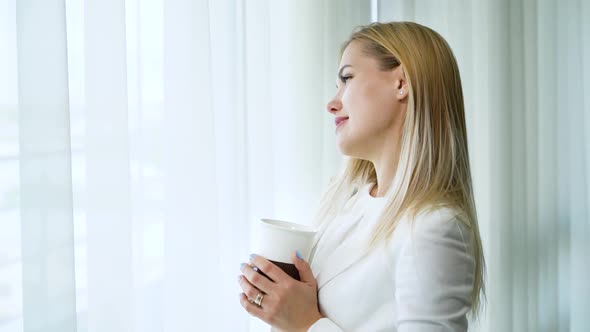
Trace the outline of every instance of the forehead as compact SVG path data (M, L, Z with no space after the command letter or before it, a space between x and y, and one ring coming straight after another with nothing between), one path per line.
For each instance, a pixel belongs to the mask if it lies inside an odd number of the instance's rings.
M340 62L340 67L348 64L354 67L361 67L373 64L375 64L375 60L374 60L363 51L363 46L360 42L355 40L350 43L345 49L342 55Z

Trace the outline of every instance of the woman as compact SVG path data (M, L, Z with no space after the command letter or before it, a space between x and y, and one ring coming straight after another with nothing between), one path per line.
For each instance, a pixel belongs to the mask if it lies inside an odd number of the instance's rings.
M301 282L292 279L263 257L252 255L250 264L242 264L239 282L243 292L239 299L246 311L270 324L274 330L326 332L357 331L468 331L467 314L477 315L483 291L484 261L473 196L462 91L458 68L450 47L440 35L429 28L411 22L372 23L353 33L341 52L336 96L327 104L327 111L335 116L337 143L342 153L349 157L342 172L333 178L320 206L316 221L321 229L309 264L294 254L293 260L301 276ZM261 270L274 281L259 277L256 268Z

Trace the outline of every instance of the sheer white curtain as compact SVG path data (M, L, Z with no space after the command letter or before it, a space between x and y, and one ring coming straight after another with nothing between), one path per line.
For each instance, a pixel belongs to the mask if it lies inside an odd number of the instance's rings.
M477 1L239 0L0 0L0 267L0 331L266 331L266 325L248 316L238 304L237 266L249 255L252 226L259 217L275 217L308 223L324 185L339 164L330 117L323 107L334 91L338 47L355 26L373 21L410 20L429 25L447 38L457 57L463 78L475 189L488 265L488 307L482 321L472 327L479 331L582 331L590 321L590 241L590 106L589 31L590 5L585 1Z
M590 10L590 2L581 0L559 1L540 0L536 1L390 1L377 1L379 20L411 20L427 25L440 32L449 42L459 62L465 95L469 137L477 204L488 267L488 300L487 313L480 325L481 331L585 331L590 321L590 136Z
M338 47L353 27L370 21L369 1L318 1L70 0L1 0L1 81L0 240L0 331L252 331L269 330L265 324L250 318L239 305L237 278L239 266L249 255L252 225L261 217L275 217L308 223L322 189L340 161L333 140L332 120L323 108L334 87Z

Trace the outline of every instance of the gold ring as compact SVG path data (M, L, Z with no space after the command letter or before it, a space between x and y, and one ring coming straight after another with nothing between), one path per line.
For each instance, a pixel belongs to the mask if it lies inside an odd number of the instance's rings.
M261 307L261 304L264 297L265 296L260 293L258 293L253 303L260 307Z

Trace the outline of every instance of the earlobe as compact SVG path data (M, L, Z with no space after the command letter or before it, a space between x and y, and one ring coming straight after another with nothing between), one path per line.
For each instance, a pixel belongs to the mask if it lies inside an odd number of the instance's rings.
M405 93L407 90L407 88L405 80L396 79L394 83L394 89L398 90L397 94L399 99L401 100L401 99L405 98Z
M397 99L400 101L404 100L407 96L408 87L404 85L400 87L399 86L399 90L397 94Z

